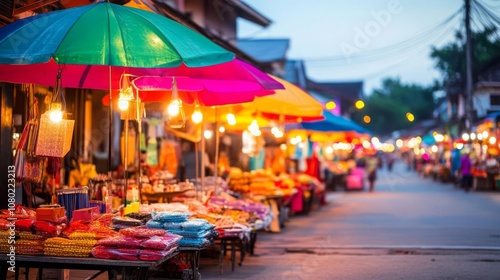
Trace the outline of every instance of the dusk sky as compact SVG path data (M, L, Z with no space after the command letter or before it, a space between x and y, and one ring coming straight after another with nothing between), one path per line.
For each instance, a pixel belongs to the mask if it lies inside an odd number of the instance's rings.
M346 81L363 80L365 84L364 90L368 95L375 88L379 87L382 79L386 77L399 77L405 82L426 85L431 84L433 80L439 78L439 74L433 67L433 61L428 57L432 46L441 46L454 39L454 31L463 26L463 12L444 25L437 26L459 10L464 0L448 0L444 1L428 0L361 0L357 1L321 0L310 1L290 0L246 0L245 2L273 21L266 29L244 20L239 20L238 32L239 38L291 38L291 43L287 58L305 60L308 77L317 81ZM500 15L500 2L492 0L482 0L495 8L494 13Z

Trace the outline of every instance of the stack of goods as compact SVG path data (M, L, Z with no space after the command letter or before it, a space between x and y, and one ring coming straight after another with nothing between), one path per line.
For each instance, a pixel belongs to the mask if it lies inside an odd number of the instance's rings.
M70 257L89 257L92 249L96 245L96 240L90 239L74 239L74 240L61 237L55 237L45 240L44 254L49 256Z
M178 244L177 244L182 237L174 234L167 234L165 230L161 229L153 229L145 227L136 227L132 228L120 229L119 235L99 240L96 247L92 248L92 255L97 258L127 260L132 260L155 261L161 259L166 256L170 255L177 250Z
M285 196L289 195L293 195L296 191L295 189L296 185L295 181L286 174L282 173L284 174L281 174L276 182L277 187L278 187Z
M282 195L282 192L276 188L273 174L260 169L259 171L252 171L250 174L250 178L249 191L255 195L262 195L266 196L271 195Z
M271 211L269 207L259 202L255 202L247 200L239 200L232 198L219 197L213 196L209 201L209 208L213 208L214 205L226 209L235 210L239 210L245 212L242 217L239 216L240 212L222 211L221 214L226 215L234 215L234 221L244 225L246 225L256 229L267 228L273 220L273 216Z
M52 205L43 207L36 209L36 220L34 226L34 228L37 234L47 237L55 237L59 236L62 230L66 228L67 220L66 213L64 208L57 205Z
M82 220L75 221L70 223L69 227L62 232L63 236L73 240L97 240L108 237L113 236L118 234L116 232L110 229L111 221L114 216L113 214L103 214L97 219L89 222Z
M237 168L232 168L230 169L229 178L229 188L233 191L237 192L246 193L249 191L249 183L250 185L249 175L247 172L243 173L241 169Z
M0 252L5 253L10 253L11 246L15 246L15 253L22 255L43 255L44 249L44 241L46 237L41 235L35 234L36 212L33 210L16 205L14 211L6 210L2 210L0 213L0 238L5 241L0 246ZM13 218L18 219L14 221L15 227L12 227L12 223L6 219ZM12 232L13 228L16 232Z
M217 233L213 230L214 226L203 219L195 219L187 220L190 216L190 214L186 212L152 212L152 219L147 223L147 227L156 228L162 227L170 233L178 234L183 237L179 242L179 246L184 247L197 247L197 248L209 246L213 243L213 237L215 237Z

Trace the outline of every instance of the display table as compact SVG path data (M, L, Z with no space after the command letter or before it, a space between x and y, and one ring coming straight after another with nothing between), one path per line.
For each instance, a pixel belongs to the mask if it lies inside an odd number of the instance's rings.
M62 269L95 270L101 271L95 275L86 279L93 279L104 272L108 272L108 279L117 279L118 274L122 274L122 279L148 279L148 269L159 265L178 254L177 251L157 261L135 261L115 260L92 258L59 257L41 256L16 255L15 263L16 267L16 280L18 276L18 270L20 267L31 268L38 268L38 279L42 279L43 272L43 268ZM0 279L6 279L9 266L8 257L5 253L0 256Z
M189 256L192 273L191 278L193 280L197 280L201 278L199 274L199 269L200 257L201 251L209 247L209 246L205 247L199 247L201 248L195 247L179 247L180 252L187 253Z
M142 193L143 201L148 201L149 203L153 202L160 203L165 203L163 202L169 203L171 202L173 197L180 195L192 189L185 189L187 190L168 192L148 193Z

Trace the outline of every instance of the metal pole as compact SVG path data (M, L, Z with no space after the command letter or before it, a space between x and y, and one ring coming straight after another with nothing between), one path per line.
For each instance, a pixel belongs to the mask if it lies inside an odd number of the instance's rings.
M472 43L471 39L472 39L471 33L470 22L470 0L465 0L465 17L466 39L466 89L465 108L465 112L466 120L465 125L468 133L470 131L473 119L472 113L473 107L473 87L472 64Z
M109 122L108 143L108 175L109 179L112 179L112 148L113 116L113 108L112 87L112 77L111 66L109 66L109 88L110 86L109 93Z
M126 202L128 187L128 132L129 121L128 116L129 111L127 109L126 113L125 126L125 133L124 138L125 136L124 144L125 148L124 159L124 177L125 181L124 188L124 206L127 206L127 200Z
M215 150L214 169L214 174L215 180L214 189L214 193L217 193L218 188L217 184L218 172L218 168L219 148L219 109L216 105L215 110L216 119L215 126Z
M138 134L137 138L138 156L137 155L138 161L138 186L139 200L139 204L143 203L142 202L142 178L141 157L141 153L142 121L141 111L139 99L139 94L137 94L136 99L136 117L138 125Z

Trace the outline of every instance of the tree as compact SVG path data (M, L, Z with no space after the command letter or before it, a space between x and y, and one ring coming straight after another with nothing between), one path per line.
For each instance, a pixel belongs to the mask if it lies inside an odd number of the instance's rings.
M465 58L465 40L462 40L462 35L457 32L456 37L458 41L450 43L440 48L433 47L431 52L430 57L435 60L435 66L442 74L442 79L439 83L443 89L447 86L458 84L463 86L465 82L466 65ZM473 57L472 69L473 73L477 74L490 62L494 59L500 57L500 41L497 35L497 31L495 27L489 27L481 31L472 33ZM473 75L474 79L477 81L477 75Z
M381 89L375 89L371 95L365 100L365 107L353 114L352 118L372 131L379 134L387 134L393 131L410 127L414 124L408 120L406 116L409 112L414 115L416 121L432 118L432 114L436 104L433 97L434 87L426 87L414 84L403 84L399 78L387 78L383 81ZM365 115L370 116L371 120L370 124L365 124L363 120Z

